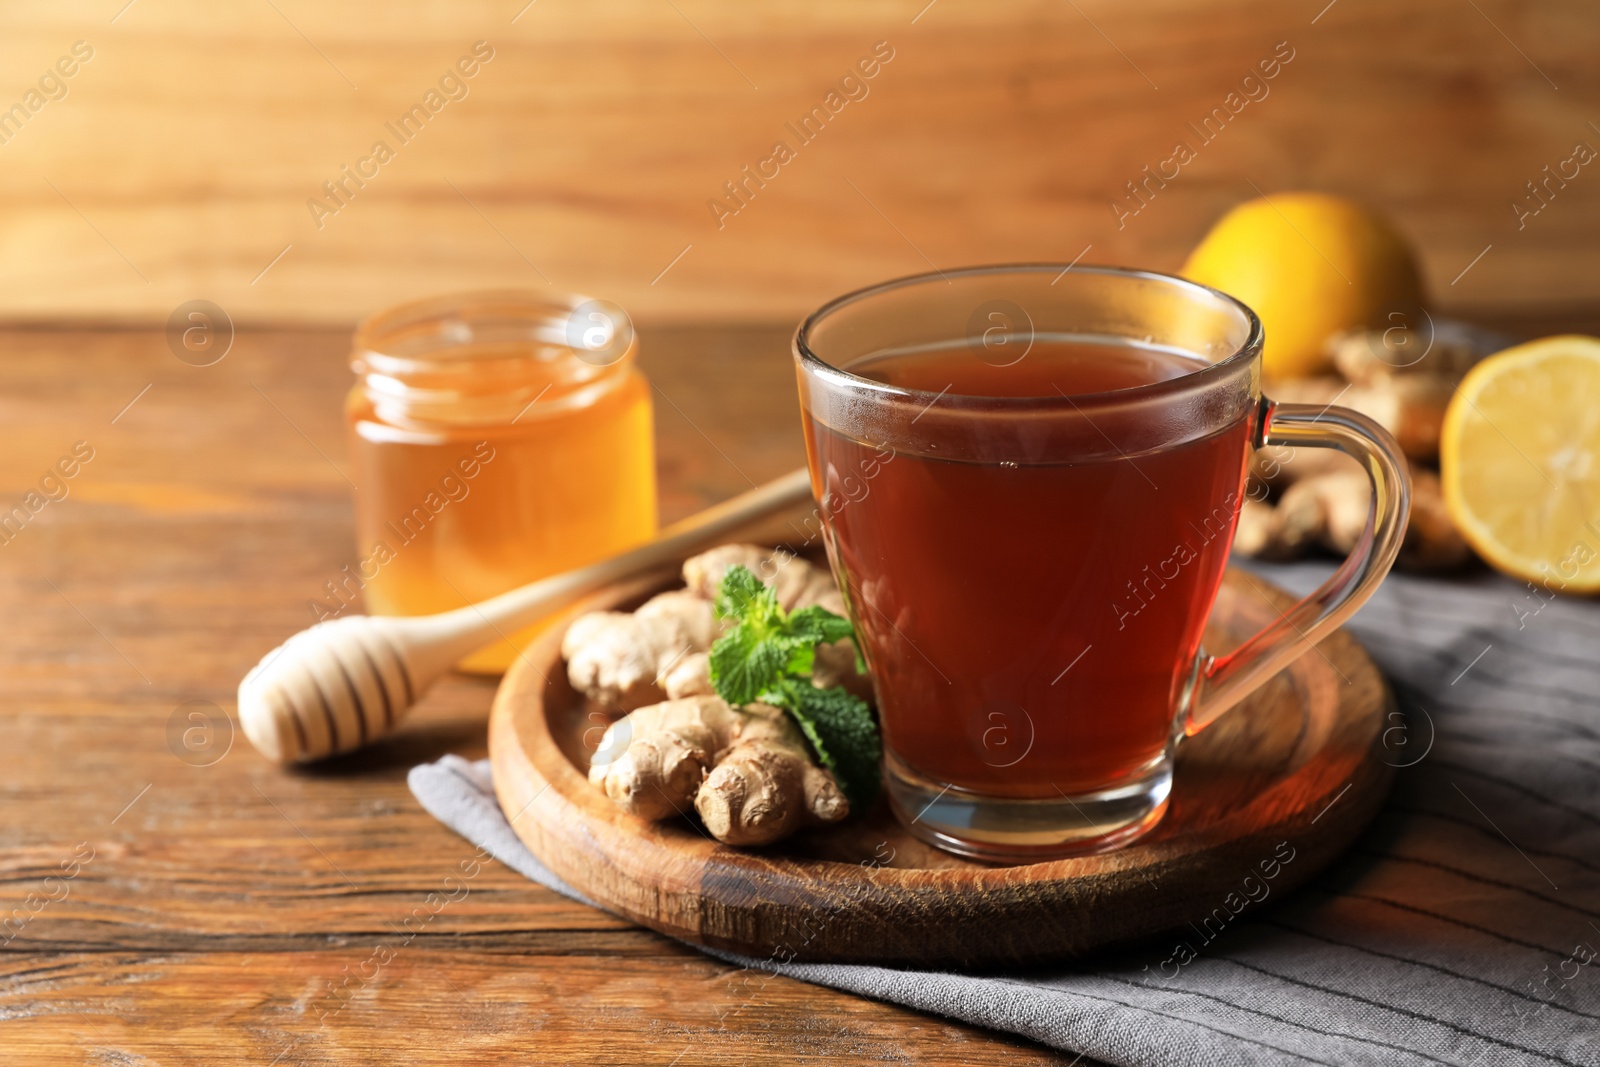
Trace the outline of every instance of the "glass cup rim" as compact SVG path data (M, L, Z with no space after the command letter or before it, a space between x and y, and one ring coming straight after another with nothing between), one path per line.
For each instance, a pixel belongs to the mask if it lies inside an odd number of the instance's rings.
M980 403L986 409L1033 410L1108 402L1120 404L1152 400L1177 392L1208 388L1213 380L1227 380L1238 366L1258 358L1263 347L1264 333L1260 318L1247 304L1220 290L1170 273L1100 264L1021 262L936 270L899 277L848 292L822 305L802 320L793 337L793 351L804 366L837 385L863 389L883 397L916 402L932 401L942 396L959 407L963 401ZM964 395L954 396L878 382L835 365L811 350L809 335L827 318L849 306L893 291L960 278L1047 273L1075 273L1153 281L1217 298L1241 312L1248 325L1247 335L1234 352L1212 363L1170 379L1115 390L1055 397L999 397Z

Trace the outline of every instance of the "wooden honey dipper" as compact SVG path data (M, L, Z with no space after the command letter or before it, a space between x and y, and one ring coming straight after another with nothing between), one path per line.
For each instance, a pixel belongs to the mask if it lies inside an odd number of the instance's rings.
M810 497L809 473L802 468L666 528L658 539L616 557L536 581L474 605L430 616L390 617L355 615L322 622L291 637L254 667L239 685L237 707L243 732L263 755L280 762L309 761L359 748L389 734L420 695L464 656L563 607L604 586L682 560L741 529Z

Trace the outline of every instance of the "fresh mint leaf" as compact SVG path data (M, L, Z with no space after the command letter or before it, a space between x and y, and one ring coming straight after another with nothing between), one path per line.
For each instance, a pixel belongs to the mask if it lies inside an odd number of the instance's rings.
M788 632L797 638L808 639L814 644L825 644L853 637L853 628L850 621L814 603L793 613L788 618Z
M717 694L730 704L741 705L756 701L762 692L772 686L782 675L790 653L783 645L760 633L757 627L742 622L714 643L709 655L709 675Z
M713 644L710 654L709 674L714 687L723 699L734 705L750 703L781 676L792 656L792 646L784 641L784 615L774 592L746 567L734 566L726 573L716 592L714 610L719 617L734 619L736 625Z
M718 587L714 606L718 617L736 620L734 626L714 643L710 653L710 676L718 695L734 706L761 701L784 709L798 725L821 765L832 772L855 812L868 810L878 795L881 742L873 715L866 703L842 688L818 689L812 679L817 645L855 638L849 621L815 604L788 615L778 603L775 592L744 566L731 567Z
M716 591L714 599L714 612L718 618L731 618L747 621L772 622L781 614L775 590L769 587L751 571L742 565L735 565L726 572Z
M815 664L815 644L809 641L799 642L785 641L784 644L789 647L788 657L784 669L784 674L808 677L812 675Z
M833 772L853 811L865 812L877 798L880 786L881 742L876 724L866 703L843 688L818 689L808 681L786 678L762 696L764 701L783 708L794 718L814 750L821 765Z

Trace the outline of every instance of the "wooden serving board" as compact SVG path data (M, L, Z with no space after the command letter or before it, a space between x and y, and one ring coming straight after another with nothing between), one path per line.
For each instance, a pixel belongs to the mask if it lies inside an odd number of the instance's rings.
M518 835L551 870L576 889L618 915L690 942L772 959L979 967L1065 959L1148 938L1189 924L1213 930L1258 898L1277 900L1333 859L1376 814L1392 773L1378 746L1393 700L1368 655L1343 631L1328 638L1212 727L1180 748L1170 809L1156 830L1122 851L1021 866L993 866L967 861L922 844L903 830L883 804L868 814L755 851L717 844L690 818L650 824L624 813L586 780L587 757L612 716L571 689L558 650L562 624L554 626L507 674L494 701L489 739L498 799ZM1294 599L1254 577L1230 571L1207 634L1207 649L1225 651L1272 619ZM567 616L598 607L629 608L677 581L666 573L611 587Z

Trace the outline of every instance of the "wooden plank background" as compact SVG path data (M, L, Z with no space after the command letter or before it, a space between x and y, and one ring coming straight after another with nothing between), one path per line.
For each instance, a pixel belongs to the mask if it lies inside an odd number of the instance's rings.
M881 277L978 261L1075 257L1172 269L1213 218L1253 192L1320 186L1384 206L1421 246L1437 304L1459 309L1572 307L1591 299L1600 256L1600 176L1585 168L1521 226L1512 205L1581 141L1600 147L1600 23L1589 0L1423 0L1399 5L1369 0L832 0L752 4L690 0L493 0L320 4L305 0L86 0L38 5L12 1L0 8L0 110L21 102L26 113L0 144L0 319L162 321L179 302L208 297L241 321L345 322L400 298L466 286L524 284L605 294L651 319L789 319L830 295ZM894 56L812 143L801 146L784 125L811 110L881 40ZM494 57L405 145L385 130L481 39ZM1189 131L1285 40L1295 56L1209 145ZM796 155L721 229L706 203L782 138ZM1121 228L1110 204L1183 137L1199 156ZM320 229L306 203L385 138L395 155ZM79 40L94 50L51 100L26 95Z

